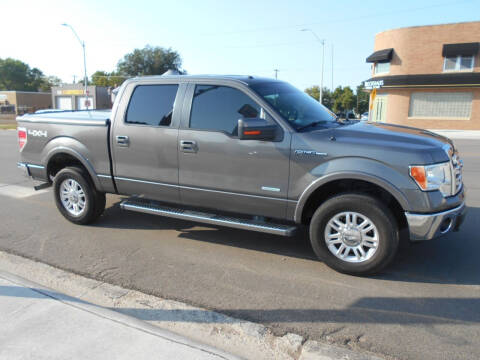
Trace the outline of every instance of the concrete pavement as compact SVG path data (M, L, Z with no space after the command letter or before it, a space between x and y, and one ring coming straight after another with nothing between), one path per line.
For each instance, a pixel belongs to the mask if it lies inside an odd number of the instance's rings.
M0 358L12 360L19 359L52 360L59 359L100 359L129 359L192 359L205 360L234 359L238 358L213 348L195 342L175 334L166 331L134 318L62 294L8 273L0 271Z

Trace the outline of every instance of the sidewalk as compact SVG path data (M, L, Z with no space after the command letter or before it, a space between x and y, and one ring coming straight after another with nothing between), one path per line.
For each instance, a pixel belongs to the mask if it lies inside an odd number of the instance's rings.
M434 129L430 130L431 129L427 130L449 138L454 139L480 139L480 130L442 130L438 129L438 130Z
M166 331L134 318L59 293L6 272L0 271L0 359L7 359L123 359L238 359L233 356Z

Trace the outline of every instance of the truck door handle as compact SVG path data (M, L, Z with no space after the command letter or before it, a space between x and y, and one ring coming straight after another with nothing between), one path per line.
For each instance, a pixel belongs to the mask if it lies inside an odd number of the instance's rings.
M195 153L198 151L198 147L196 142L195 141L185 140L181 140L180 142L180 146L182 151L188 153Z
M129 145L129 137L127 136L116 136L116 141L118 145L124 147L128 147Z

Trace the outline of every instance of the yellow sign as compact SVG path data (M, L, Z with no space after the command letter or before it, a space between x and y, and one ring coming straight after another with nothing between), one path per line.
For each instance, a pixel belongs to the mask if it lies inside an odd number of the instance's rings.
M377 93L377 89L375 88L371 91L370 96L370 110L373 110L373 106L375 98Z
M61 90L61 94L64 95L82 95L84 94L84 90L82 89L72 89L68 90Z

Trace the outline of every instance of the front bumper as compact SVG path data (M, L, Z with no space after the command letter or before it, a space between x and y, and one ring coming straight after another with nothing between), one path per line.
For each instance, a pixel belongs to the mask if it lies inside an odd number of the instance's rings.
M466 210L464 201L461 205L455 208L441 212L430 214L418 214L407 212L405 212L409 228L410 238L411 241L417 241L430 240L434 238L445 234L451 231L457 231L465 218Z

